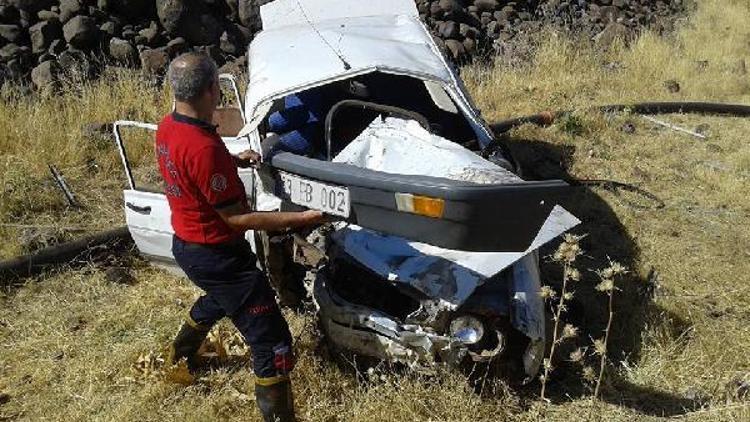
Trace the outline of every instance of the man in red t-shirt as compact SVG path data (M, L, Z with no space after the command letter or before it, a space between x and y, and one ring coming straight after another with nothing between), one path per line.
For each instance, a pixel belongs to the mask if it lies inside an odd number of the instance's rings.
M223 317L229 317L251 348L256 379L256 401L266 421L294 421L294 413L289 375L294 365L291 334L275 300L275 295L266 277L256 266L256 259L243 235L248 230L273 231L312 225L322 222L324 216L318 211L292 212L254 212L247 204L244 186L237 173L238 166L245 167L258 162L260 157L251 150L232 157L211 123L220 95L216 65L209 57L194 53L187 53L174 60L169 68L169 80L175 95L175 110L163 119L157 130L155 148L158 164L166 186L165 191L172 214L171 220L174 231L172 252L178 264L192 281L206 293L191 308L189 316L173 343L169 361L173 364L184 358L192 370L197 366L196 354L211 327Z

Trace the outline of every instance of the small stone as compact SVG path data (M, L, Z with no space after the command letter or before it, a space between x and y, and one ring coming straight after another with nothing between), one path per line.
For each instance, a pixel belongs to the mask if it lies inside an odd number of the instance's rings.
M710 132L710 125L706 123L702 123L697 126L694 131L699 134L701 135L708 136Z
M681 86L679 82L675 80L668 80L664 82L664 84L665 88L671 93L676 93L680 92L681 88Z
M111 267L106 270L105 275L106 280L111 283L117 284L132 285L135 281L135 279L128 269L123 267Z

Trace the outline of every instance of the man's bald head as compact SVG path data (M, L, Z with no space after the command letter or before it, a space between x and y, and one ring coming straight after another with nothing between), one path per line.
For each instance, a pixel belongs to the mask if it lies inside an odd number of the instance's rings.
M199 98L207 89L211 88L218 78L218 73L216 64L211 58L203 54L197 53L185 53L174 59L170 65L168 77L175 96L175 99L180 102L190 102Z

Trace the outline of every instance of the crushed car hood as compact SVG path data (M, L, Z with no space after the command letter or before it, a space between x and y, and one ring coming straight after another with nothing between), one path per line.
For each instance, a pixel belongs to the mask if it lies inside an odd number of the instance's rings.
M580 220L559 206L555 206L539 230L528 249L511 252L469 252L442 248L372 231L352 224L340 224L332 237L349 255L376 273L393 282L406 283L430 297L438 300L448 307L454 309L461 305L484 281L509 267L548 242L579 224ZM486 160L457 144L428 132L414 122L395 118L377 119L336 157L334 161L388 173L442 177L476 183L516 183L522 180L514 174Z

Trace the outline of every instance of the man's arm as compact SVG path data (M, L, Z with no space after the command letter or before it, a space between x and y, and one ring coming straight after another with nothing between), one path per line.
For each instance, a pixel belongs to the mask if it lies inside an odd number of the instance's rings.
M271 231L275 231L298 228L322 223L325 219L322 212L309 210L301 212L246 212L246 208L241 203L237 203L216 210L225 223L231 228L238 232L244 232L250 230Z

